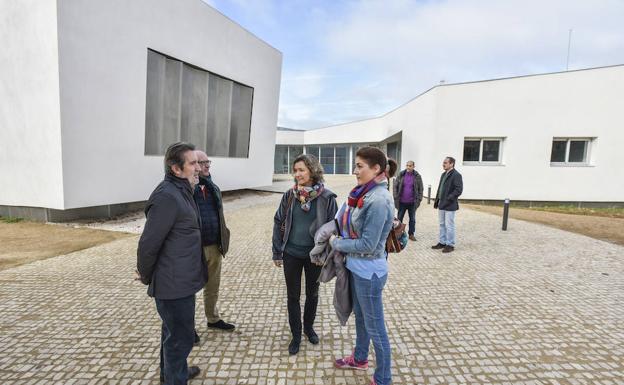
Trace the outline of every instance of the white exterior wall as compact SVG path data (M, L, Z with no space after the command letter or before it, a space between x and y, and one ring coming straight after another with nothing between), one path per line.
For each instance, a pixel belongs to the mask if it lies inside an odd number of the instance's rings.
M40 206L52 208L63 208L62 158L59 101L58 58L56 3L52 1L21 0L17 1L1 1L0 6L0 68L0 161L0 205L15 206Z
M103 1L89 0L85 1L58 1L60 67L60 91L63 155L64 209L146 200L153 189L163 177L163 156L144 156L147 48L153 49L254 88L249 158L213 158L212 173L215 182L224 190L271 184L282 54L199 0L111 0Z
M279 145L281 144L300 145L304 143L304 131L280 131L279 135L276 136L276 144Z
M402 168L406 160L414 160L426 186L431 183L434 195L442 171L441 164L445 155L457 158L457 168L464 177L463 199L504 199L538 201L573 201L624 202L624 179L619 177L619 165L624 164L624 112L624 65L586 70L452 85L437 86L397 109L379 118L308 131L304 135L305 144L314 145L328 143L379 142L402 129ZM590 150L590 162L588 166L563 167L551 166L550 160L553 137L594 137ZM501 165L462 165L464 137L504 137Z
M621 110L624 105L624 66L615 67L450 86L438 87L436 122L436 150L432 155L438 155L440 164L446 154L455 156L458 160L457 167L463 175L465 183L464 199L502 199L507 197L514 200L550 201L624 201L624 179L615 177L617 165L624 161L624 153L620 148L624 142L624 115ZM553 137L597 137L590 147L591 155L589 166L560 167L550 165L551 148ZM461 165L464 137L483 137L505 137L502 152L502 166Z
M304 137L305 143L333 143L337 144L342 143L373 142L378 142L395 133L388 134L388 128L383 121L378 118L376 119L364 120L333 126L306 131Z

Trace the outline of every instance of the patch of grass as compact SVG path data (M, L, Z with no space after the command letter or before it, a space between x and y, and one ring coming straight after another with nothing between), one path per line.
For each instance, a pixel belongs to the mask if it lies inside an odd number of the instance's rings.
M555 206L533 207L529 209L539 211L553 212L567 214L579 215L596 216L614 218L624 218L624 208L581 208L574 206L567 206L564 205L560 206Z
M24 220L23 218L15 217L0 217L0 222L11 224L12 223L18 223Z

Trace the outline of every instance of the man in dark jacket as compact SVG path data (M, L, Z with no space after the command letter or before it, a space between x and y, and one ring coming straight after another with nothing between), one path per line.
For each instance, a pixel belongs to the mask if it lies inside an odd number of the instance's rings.
M455 212L459 209L458 200L463 190L463 183L461 174L454 168L456 160L452 157L446 157L443 162L443 169L445 170L441 177L433 207L439 210L439 243L431 247L434 249L441 249L445 253L454 251L455 243Z
M406 164L406 169L401 171L393 183L393 194L395 207L398 211L398 218L402 223L407 210L409 218L408 236L411 241L416 241L415 232L416 217L415 219L416 210L419 206L423 197L423 183L420 174L416 171L414 162L410 160Z
M210 170L211 161L203 151L195 151L200 167L199 182L194 191L194 198L200 212L201 222L202 245L208 273L208 279L203 292L205 313L208 327L222 330L231 331L235 330L235 325L223 321L220 316L217 307L222 261L229 248L229 231L226 226L220 189L211 179Z
M139 241L137 253L137 272L142 283L148 285L148 295L154 297L157 310L162 320L161 349L160 365L161 369L161 379L168 384L186 384L187 380L198 375L200 370L197 366L187 367L187 358L193 346L194 332L195 294L204 287L207 280L207 269L202 255L200 221L198 210L193 197L193 187L198 181L199 168L193 145L181 142L170 145L165 154L165 178L156 188L150 196L145 211L147 219L144 230Z

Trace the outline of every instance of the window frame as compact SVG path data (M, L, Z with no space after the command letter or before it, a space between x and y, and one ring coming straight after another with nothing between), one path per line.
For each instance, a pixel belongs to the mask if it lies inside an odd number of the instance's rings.
M464 137L462 149L462 165L475 166L503 166L503 156L504 144L506 137ZM498 141L499 143L498 160L494 161L484 161L483 159L484 141ZM475 161L469 160L467 161L463 159L464 155L463 154L465 146L465 141L479 141L479 160Z
M554 162L550 161L550 167L584 167L591 166L591 150L593 141L597 138L593 137L553 137L550 143L551 146L550 159L552 159L552 146L555 141L566 141L565 156L565 160L562 162ZM571 141L584 141L586 144L584 160L581 162L569 162Z

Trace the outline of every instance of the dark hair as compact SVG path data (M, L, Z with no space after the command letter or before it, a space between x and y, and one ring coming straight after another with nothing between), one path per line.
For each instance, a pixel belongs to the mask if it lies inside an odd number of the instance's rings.
M293 169L295 164L299 162L303 162L308 170L310 171L310 175L313 182L315 184L324 182L324 170L318 159L314 156L310 154L302 154L297 156L292 163Z
M172 166L177 165L180 169L184 169L185 158L184 154L189 151L194 151L195 147L193 144L184 142L178 142L172 144L166 149L164 159L164 166L166 174L173 175Z
M381 172L379 173L386 171L387 166L388 168L387 173L389 178L390 177L394 176L397 170L398 166L397 162L393 159L387 157L385 153L379 149L375 147L363 147L357 151L356 156L359 157L367 163L371 168L376 165L380 165Z
M456 161L455 158L448 156L445 158L454 166Z

